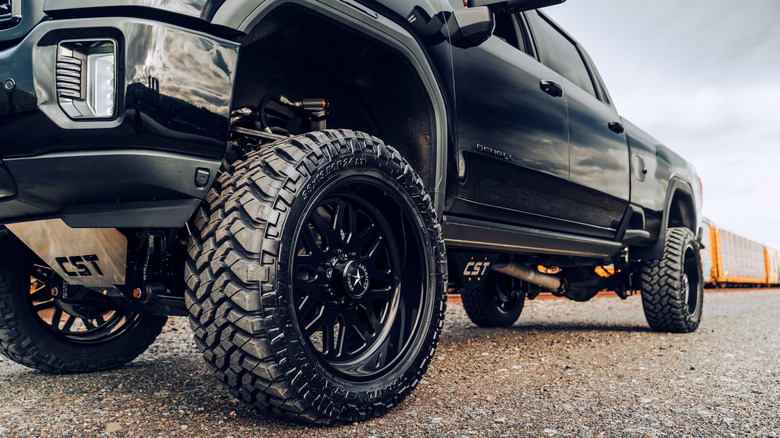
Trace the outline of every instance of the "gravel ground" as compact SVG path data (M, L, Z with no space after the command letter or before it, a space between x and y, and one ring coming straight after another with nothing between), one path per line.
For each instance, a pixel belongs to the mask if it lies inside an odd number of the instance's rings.
M682 436L778 436L780 430L780 289L706 294L704 322L696 333L683 335L649 333L637 295L625 301L607 296L585 303L551 300L528 302L519 322L511 329L480 329L469 322L460 304L449 305L443 339L427 376L408 400L384 417L363 423L339 427L310 427L268 417L233 399L211 375L195 348L185 319L172 318L162 336L145 354L123 368L109 372L55 377L32 371L0 357L0 436L196 436L200 437L287 436L360 437L381 436Z

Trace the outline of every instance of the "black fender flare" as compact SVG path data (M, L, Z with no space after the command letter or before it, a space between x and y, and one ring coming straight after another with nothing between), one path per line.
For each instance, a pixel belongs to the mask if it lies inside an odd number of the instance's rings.
M648 246L635 248L632 255L632 259L660 259L663 255L665 237L669 222L669 218L675 196L680 192L690 197L692 203L690 207L694 215L692 221L694 228L690 228L697 237L701 239L701 233L696 228L699 222L698 213L695 204L695 193L690 183L677 176L673 176L668 185L662 222L658 237L654 243Z
M420 79L429 98L433 138L431 140L431 161L435 166L432 173L435 182L433 187L426 187L434 200L434 205L439 216L443 214L447 180L448 122L448 111L443 88L420 41L408 30L391 19L359 3L349 0L327 3L315 0L227 0L214 13L212 24L228 27L246 34L250 32L273 10L282 5L291 4L300 6L346 26L386 45L406 58Z

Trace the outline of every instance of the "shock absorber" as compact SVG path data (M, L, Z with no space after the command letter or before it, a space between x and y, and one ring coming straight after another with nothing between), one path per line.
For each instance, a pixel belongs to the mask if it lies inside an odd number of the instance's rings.
M301 102L301 107L303 111L303 122L306 126L302 128L307 132L325 130L327 127L328 103L323 99L318 98L316 99L303 99Z
M268 94L260 103L259 108L261 125L263 130L270 133L272 129L268 126L265 112L268 102L274 101L297 112L301 118L301 128L302 132L306 132L317 131L327 129L328 102L324 99L320 98L310 98L299 101L294 101L289 99L283 95L272 96Z

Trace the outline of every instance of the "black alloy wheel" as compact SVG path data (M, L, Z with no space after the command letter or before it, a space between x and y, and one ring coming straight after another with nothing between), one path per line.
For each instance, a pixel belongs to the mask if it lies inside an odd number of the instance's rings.
M38 321L54 336L65 342L69 342L77 344L93 344L110 341L123 335L134 327L140 321L140 315L131 312L81 305L67 302L62 299L62 279L40 259L35 259L29 268L29 293L27 297L31 312L36 316Z
M354 379L368 379L379 375L399 359L417 334L421 320L420 311L425 308L424 262L421 258L423 239L408 220L409 208L386 195L391 189L358 174L341 180L324 192L322 200L314 203L298 227L296 251L292 261L293 294L297 307L298 322L318 360L342 377Z

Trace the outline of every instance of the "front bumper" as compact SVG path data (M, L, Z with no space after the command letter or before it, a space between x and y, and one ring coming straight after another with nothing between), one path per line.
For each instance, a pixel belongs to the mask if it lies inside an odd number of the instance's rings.
M121 211L126 219L122 226L170 226L195 208L214 178L226 148L232 90L238 58L238 44L203 33L149 20L126 18L99 18L43 21L16 45L0 52L0 84L10 84L0 90L0 223L55 217L68 217L80 226L95 226L83 217L102 217L102 223L110 222L105 213ZM63 40L112 39L117 42L117 116L110 120L72 120L58 103L55 74L58 44ZM180 209L179 215L160 214L158 223L147 215L159 210ZM203 169L209 172L208 183L203 187ZM75 212L85 212L80 220Z

